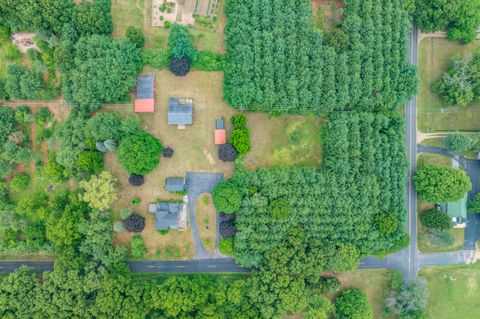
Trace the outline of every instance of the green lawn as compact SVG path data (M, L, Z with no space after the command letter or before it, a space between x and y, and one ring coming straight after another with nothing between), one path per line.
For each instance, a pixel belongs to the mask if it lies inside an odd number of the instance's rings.
M466 108L456 107L449 107L442 101L440 97L431 91L432 84L439 79L442 75L449 67L453 58L466 56L478 48L480 48L480 40L476 40L469 44L465 45L442 38L426 38L421 41L419 51L419 70L420 82L418 102L418 127L421 132L428 132L457 130L466 131L475 131L480 130L480 102Z
M427 311L427 317L437 319L470 319L477 318L480 313L480 269L479 264L469 265L425 268L420 271L420 275L426 278L428 282L429 300Z
M114 25L114 29L113 36L119 38L124 37L126 29L130 26L134 26L142 29L146 38L146 47L153 48L167 48L168 29L152 27L150 18L152 9L151 0L112 0L112 13ZM191 33L193 37L194 45L200 50L210 50L224 53L223 32L225 18L220 9L217 21L212 27L208 27L196 25L191 28Z
M339 274L338 278L341 282L341 291L352 288L356 288L360 289L367 294L369 301L372 306L374 313L374 318L385 318L382 314L384 303L385 294L390 285L392 272L388 270L360 270L358 271L348 272ZM339 292L335 294L326 296L333 301L341 293Z
M417 166L420 168L425 165L434 165L451 166L452 164L452 159L448 157L436 154L429 154L423 153L418 156L417 161ZM438 146L436 145L430 145L433 146Z

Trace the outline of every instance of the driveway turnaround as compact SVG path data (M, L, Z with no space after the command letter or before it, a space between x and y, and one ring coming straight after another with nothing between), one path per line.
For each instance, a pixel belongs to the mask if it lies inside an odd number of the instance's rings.
M221 182L224 178L223 174L202 173L188 172L187 175L186 182L188 194L189 208L190 220L195 247L195 259L204 259L213 258L216 256L207 252L200 239L196 221L196 216L195 214L197 197L203 193L211 193L217 184Z

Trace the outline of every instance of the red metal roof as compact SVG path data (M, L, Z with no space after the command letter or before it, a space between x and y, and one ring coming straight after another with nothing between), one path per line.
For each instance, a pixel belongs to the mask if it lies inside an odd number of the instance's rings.
M215 145L222 145L226 143L226 130L224 129L216 129L215 132Z
M138 113L153 113L155 110L154 103L155 105L154 99L136 99L135 102L135 112Z

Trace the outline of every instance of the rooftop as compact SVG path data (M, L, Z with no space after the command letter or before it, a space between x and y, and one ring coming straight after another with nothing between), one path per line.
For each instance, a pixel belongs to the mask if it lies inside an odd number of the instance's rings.
M193 124L193 99L170 98L168 104L169 108L168 109L168 124L173 125L189 125Z
M137 78L136 97L136 98L140 100L145 99L154 99L154 90L155 84L154 75L146 75L144 76L140 76Z
M167 178L166 181L165 186L167 191L172 192L183 192L185 189L185 182L184 178Z

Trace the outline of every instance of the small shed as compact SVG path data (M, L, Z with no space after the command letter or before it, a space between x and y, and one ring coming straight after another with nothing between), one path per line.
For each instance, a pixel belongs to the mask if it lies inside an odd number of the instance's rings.
M216 120L215 133L214 131L215 139L215 145L222 145L226 143L226 136L225 121L223 117Z
M136 96L135 103L135 113L153 113L155 110L155 78L153 74L142 76L137 78Z
M193 124L193 99L170 98L168 105L168 125L177 125L181 126Z
M165 187L168 192L181 192L185 191L185 179L183 178L167 178L165 183Z

